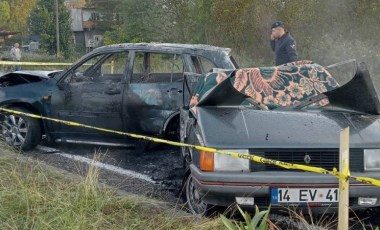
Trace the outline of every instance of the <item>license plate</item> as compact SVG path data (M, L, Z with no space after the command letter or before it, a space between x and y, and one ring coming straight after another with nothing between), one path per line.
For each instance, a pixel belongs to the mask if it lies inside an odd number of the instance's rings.
M272 204L296 204L319 203L324 204L328 203L330 204L333 203L337 203L339 200L339 192L338 188L272 188L271 193L271 200Z

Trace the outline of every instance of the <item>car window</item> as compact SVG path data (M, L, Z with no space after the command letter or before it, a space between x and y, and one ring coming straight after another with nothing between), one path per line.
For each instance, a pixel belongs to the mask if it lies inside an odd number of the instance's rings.
M216 68L216 65L206 58L202 57L199 57L200 62L202 67L205 72L209 72L212 71L213 68Z
M136 53L135 55L133 67L133 73L136 74L143 74L145 69L146 73L148 68L144 67L144 61L145 53Z
M150 54L150 73L182 73L183 71L183 64L182 60L179 55L174 54L165 54L154 53Z
M216 65L210 60L204 57L200 56L191 56L191 58L192 60L197 73L200 74L204 73L211 72L213 68L216 68Z
M121 53L116 53L111 56L104 61L101 65L101 72L102 76L113 75L117 75L121 76L123 75L125 71L126 63L128 56L128 52L123 52Z
M128 52L119 52L117 53L110 53L98 55L91 58L76 68L73 75L67 78L66 82L74 82L91 81L114 80L121 80L122 77L125 71L126 62L128 57Z
M82 72L80 73L90 72L91 69L95 67L97 63L107 55L105 54L101 54L103 55L99 55L92 57L94 58L89 59L85 62L75 69L75 72Z
M166 82L182 81L183 77L184 66L182 57L178 54L152 53L140 52L136 52L134 60L133 69L133 73L131 81L133 83L139 82L140 83Z

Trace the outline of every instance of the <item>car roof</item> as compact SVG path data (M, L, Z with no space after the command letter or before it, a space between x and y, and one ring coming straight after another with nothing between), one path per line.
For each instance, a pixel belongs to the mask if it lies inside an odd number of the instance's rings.
M100 51L112 49L129 49L152 50L174 50L187 53L197 53L200 51L204 51L224 53L225 55L229 55L231 51L231 49L229 48L213 46L209 45L199 44L191 44L169 43L157 43L153 42L151 43L130 43L116 44L104 46L95 49L94 51Z

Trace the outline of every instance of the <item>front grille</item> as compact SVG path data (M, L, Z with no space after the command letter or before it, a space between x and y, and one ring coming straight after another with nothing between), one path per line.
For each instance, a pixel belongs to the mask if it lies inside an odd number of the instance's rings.
M285 150L250 150L250 153L261 156L268 159L281 161L289 163L307 165L316 167L320 167L329 170L335 168L339 169L339 150L335 149L329 150L324 149L292 150ZM355 172L361 172L364 170L363 153L363 149L350 149L350 171ZM251 171L281 171L287 169L272 165L268 165L260 164L253 162L251 164ZM305 157L307 154L310 158L309 164L305 163Z

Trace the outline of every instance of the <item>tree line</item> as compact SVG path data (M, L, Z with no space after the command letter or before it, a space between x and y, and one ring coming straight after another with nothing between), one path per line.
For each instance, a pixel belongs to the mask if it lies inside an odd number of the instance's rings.
M274 21L280 20L284 22L286 28L296 40L299 59L309 59L324 65L352 58L369 63L372 68L376 70L379 57L378 24L380 20L380 0L65 0L76 3L78 7L93 7L101 13L102 21L97 23L97 29L104 31L104 45L109 44L129 42L158 42L199 43L232 48L234 57L242 67L251 66L274 65L274 55L270 48L269 41L271 25ZM0 16L2 25L40 35L43 48L51 52L55 52L54 1L50 0L0 0ZM69 11L63 7L64 0L60 0L60 9L61 41L64 53L68 56L73 52L71 37ZM9 14L3 13L7 3L10 9Z
M127 42L149 42L153 41L162 42L199 43L233 48L233 54L242 66L274 65L274 55L270 49L269 40L272 23L277 20L283 21L286 28L296 40L299 59L308 59L326 65L348 59L355 58L359 61L366 61L376 69L379 58L379 42L377 38L379 34L380 10L380 0L219 0L108 0L106 5L104 0L87 0L86 5L96 7L104 16L105 20L101 26L105 32L104 44Z

